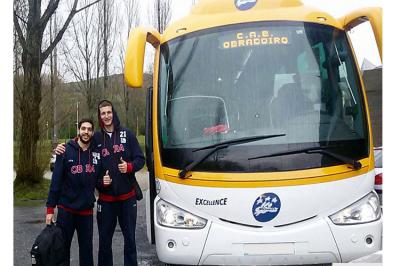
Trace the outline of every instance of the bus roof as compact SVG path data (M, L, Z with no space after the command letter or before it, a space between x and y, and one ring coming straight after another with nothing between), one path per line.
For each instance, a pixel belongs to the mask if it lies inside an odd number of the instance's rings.
M185 34L196 31L220 26L241 23L263 21L274 21L278 20L291 21L298 21L311 22L334 26L338 28L342 28L338 21L327 13L305 5L299 0L216 0L200 0L192 9L189 15L175 22L166 29L160 42L164 42ZM253 6L246 10L240 10L239 7Z

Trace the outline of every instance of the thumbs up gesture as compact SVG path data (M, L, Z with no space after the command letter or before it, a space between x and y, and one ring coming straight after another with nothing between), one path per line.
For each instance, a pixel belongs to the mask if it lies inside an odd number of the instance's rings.
M103 178L103 182L104 186L109 186L111 184L112 180L110 176L109 177L109 172L107 169L106 173Z
M127 162L122 159L124 158L120 157L120 164L118 164L118 168L121 173L127 173Z

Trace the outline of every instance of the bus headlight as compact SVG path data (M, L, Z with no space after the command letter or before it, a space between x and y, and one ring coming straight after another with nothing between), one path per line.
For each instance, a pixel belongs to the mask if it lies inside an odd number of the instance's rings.
M377 220L381 217L381 210L378 196L373 192L369 193L369 194L358 201L336 213L330 216L329 216L333 223L338 225L357 224L371 222Z
M187 229L200 229L205 227L207 220L192 214L171 204L160 199L156 204L157 220L158 224L169 227Z

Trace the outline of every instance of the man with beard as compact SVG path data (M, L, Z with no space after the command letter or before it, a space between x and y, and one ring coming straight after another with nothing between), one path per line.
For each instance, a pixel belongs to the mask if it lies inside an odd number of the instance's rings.
M57 224L61 227L65 237L69 259L70 253L70 248L75 229L77 232L79 247L79 262L80 266L93 266L93 209L95 200L94 191L97 179L100 175L100 152L91 143L94 129L92 120L88 119L82 119L78 124L78 137L72 140L67 143L65 153L57 156L51 182L48 198L46 205L47 207L46 224L54 223L54 210L56 206L58 210L57 219Z

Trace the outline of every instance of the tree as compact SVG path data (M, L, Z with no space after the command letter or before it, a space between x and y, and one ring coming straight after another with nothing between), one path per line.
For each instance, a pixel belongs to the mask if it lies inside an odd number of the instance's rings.
M22 49L23 84L20 93L21 101L19 106L21 114L21 133L19 139L19 155L17 163L17 171L15 183L39 183L42 179L42 174L37 162L37 143L39 139L39 130L40 104L42 99L41 88L41 76L42 66L62 37L71 21L76 14L99 1L95 1L88 5L78 9L78 0L74 0L73 5L63 25L47 48L42 51L42 47L44 32L50 19L59 6L60 0L49 0L47 5L42 15L42 0L28 0L28 12L26 20L15 5L13 14L14 26L18 36L18 41Z
M128 0L124 1L125 9L124 18L126 22L126 26L127 30L126 32L120 32L119 59L121 72L123 72L125 63L124 61L125 57L125 49L129 35L131 29L139 25L139 10L138 1L134 0ZM129 126L129 117L130 98L129 91L130 89L126 86L125 82L122 82L122 86L121 90L122 96L122 100L125 113L125 126ZM121 20L119 24L124 23Z
M153 23L154 27L158 30L159 33L163 33L167 26L171 18L171 0L154 0L154 6L153 8L154 12Z
M54 49L50 54L50 79L51 101L51 111L53 115L52 120L52 126L53 130L52 139L53 144L57 143L58 136L57 119L57 104L56 89L58 82L58 74L57 49L56 45ZM50 44L53 40L53 36L57 35L57 20L56 11L50 19L50 29L49 27L50 35Z
M97 79L100 72L102 47L101 43L98 36L102 34L99 30L99 17L95 16L99 14L91 9L87 9L79 15L73 22L72 20L71 34L66 36L71 38L64 44L65 61L65 66L77 82L75 84L77 88L82 94L86 101L87 110L90 118L93 119L96 112L96 105L99 100L101 93L101 89L98 87L99 83ZM68 47L71 43L74 47Z
M102 56L103 46L103 34L101 29L100 31L100 25L102 25L103 17L102 13L104 8L100 5L98 5L97 8L97 16L98 32L96 35L96 51L97 49L96 56L96 65L95 70L96 68L95 78L96 76L95 83L95 87L99 90L101 90L100 95L104 95L104 92L100 85L100 77L101 71L103 68L104 61L104 57ZM103 83L103 87L104 89L104 85Z
M103 41L104 63L104 70L103 72L104 76L103 83L103 87L105 91L108 89L108 81L109 69L108 69L110 61L111 54L114 46L114 42L113 33L116 32L116 24L114 18L114 0L103 0L103 32L102 30L103 37Z
M171 0L155 0L153 1L152 12L153 16L148 17L149 19L149 23L153 25L153 26L159 33L163 33L171 19ZM150 45L147 44L148 50L146 47L146 51L150 56L148 57L153 57L155 53L155 52L154 48ZM150 62L147 69L146 68L146 72L151 73L153 72L153 62Z
M22 68L21 56L22 52L22 48L18 41L18 34L15 28L13 29L14 35L13 41L14 65L14 69L13 73L14 79L13 81L14 85L14 124L19 125L21 121L21 116L19 111L20 109L22 85L23 85ZM24 17L23 15L28 13L28 8L25 2L19 1L14 1L14 9L22 16L25 21L26 19L26 14ZM18 127L14 127L14 141L18 138L20 134L20 130ZM26 26L23 23L22 27ZM25 31L25 28L21 29Z

